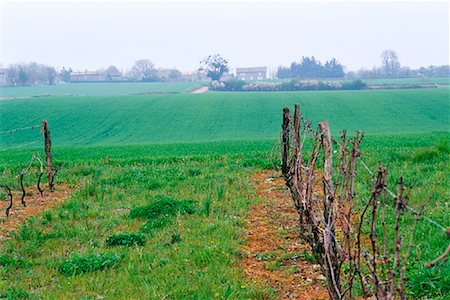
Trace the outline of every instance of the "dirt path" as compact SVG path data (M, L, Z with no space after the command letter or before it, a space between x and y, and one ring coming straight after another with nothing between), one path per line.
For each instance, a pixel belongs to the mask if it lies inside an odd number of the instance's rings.
M72 191L67 185L58 185L53 193L49 193L48 191L44 191L44 197L41 197L36 187L26 187L27 196L25 197L26 207L23 207L21 203L21 194L16 191L13 191L13 205L10 211L10 215L7 219L5 212L10 202L8 197L4 200L0 202L0 240L10 237L10 233L17 230L21 224L27 220L31 216L56 206L66 199L71 195Z
M201 94L206 92L210 89L207 87L203 87L196 89L191 92L191 94Z
M293 206L290 196L285 187L284 181L274 170L265 172L253 174L251 178L256 191L256 197L261 198L262 202L252 207L246 224L247 242L244 247L245 255L242 262L244 271L249 281L275 288L279 293L281 299L328 299L325 283L325 278L320 272L319 265L313 263L309 246L303 243L298 236L298 215Z

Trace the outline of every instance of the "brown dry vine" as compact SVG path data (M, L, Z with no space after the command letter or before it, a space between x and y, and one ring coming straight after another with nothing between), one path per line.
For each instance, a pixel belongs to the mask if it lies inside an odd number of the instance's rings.
M416 215L414 225L403 232L398 225L406 208L411 188L406 188L402 177L397 184L398 190L395 201L394 249L387 249L388 232L386 226L386 196L387 168L380 165L371 185L372 189L371 194L360 214L354 210L355 202L355 180L358 160L361 154L359 148L365 134L358 131L349 139L345 130L341 133L339 142L332 140L329 124L324 121L320 122L317 130L313 130L310 123L301 116L300 106L296 104L293 118L288 107L283 109L281 156L281 170L299 217L300 237L309 243L327 281L327 289L331 299L352 299L359 296L356 291L358 286L363 298L388 299L400 298L406 300L405 291L406 267L413 242L413 233L418 220L421 215L421 209ZM383 236L381 248L376 233L380 211ZM337 164L333 165L333 144L339 147ZM309 141L310 152L305 151L305 141ZM366 222L369 228L368 237L364 233ZM322 192L315 189L319 184L323 187ZM409 243L404 243L407 233L409 233Z

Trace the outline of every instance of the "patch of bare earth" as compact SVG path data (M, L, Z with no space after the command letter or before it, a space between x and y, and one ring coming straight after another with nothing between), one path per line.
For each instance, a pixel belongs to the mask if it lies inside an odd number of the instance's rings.
M298 214L295 209L283 179L274 170L253 174L251 178L256 192L256 197L263 199L262 202L252 207L246 224L247 240L244 250L245 254L242 262L244 271L248 281L261 285L269 286L277 290L280 299L328 299L328 294L325 285L325 277L321 274L319 265L309 260L310 247L299 238L298 230Z
M205 93L210 89L207 87L201 87L197 89L196 89L191 92L191 94L200 94Z
M12 232L16 231L22 223L23 223L31 216L36 215L44 211L57 206L71 195L72 191L68 185L57 185L54 192L44 191L44 196L42 197L36 187L26 187L26 193L27 193L25 198L26 206L22 206L21 201L21 192L13 191L13 205L10 211L9 217L7 217L5 212L10 203L9 197L1 201L0 202L0 240L10 237Z

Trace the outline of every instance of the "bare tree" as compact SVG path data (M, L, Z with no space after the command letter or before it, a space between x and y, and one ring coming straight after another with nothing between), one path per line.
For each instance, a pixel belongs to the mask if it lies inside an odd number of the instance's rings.
M384 50L381 55L382 63L382 64L381 68L383 72L385 77L394 77L398 75L400 70L400 65L398 57L396 52L393 50L387 49L389 50Z
M137 61L136 61L130 72L131 77L135 80L144 81L156 81L157 79L156 71L154 67L154 65L150 60L146 59L142 59Z

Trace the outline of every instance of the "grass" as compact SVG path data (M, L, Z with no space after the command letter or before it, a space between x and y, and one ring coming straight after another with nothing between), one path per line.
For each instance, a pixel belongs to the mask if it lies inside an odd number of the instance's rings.
M450 85L450 78L446 77L448 78L442 77L444 78L429 78L425 79L419 78L403 78L381 79L365 79L364 82L365 82L369 85L398 85L407 84L405 85L412 84L431 84L446 85Z
M30 97L39 98L43 98L67 96L108 96L127 95L153 93L189 93L205 84L204 83L190 82L172 82L130 83L123 82L125 83L78 83L48 86L42 85L34 86L12 87L0 87L0 97L11 98Z
M369 133L362 145L362 158L371 169L375 171L379 160L389 166L389 187L395 190L395 181L402 175L408 183L416 182L409 203L416 208L428 201L425 214L446 227L450 226L448 215L450 177L448 140L449 92L445 89L418 90L263 93L210 93L199 95L152 95L88 97L49 97L0 101L0 131L39 123L42 118L50 119L55 163L62 167L57 176L57 184L68 183L76 192L60 206L31 218L9 239L0 244L0 296L8 298L94 298L98 296L109 298L231 298L276 298L276 292L269 287L246 282L239 266L244 240L244 226L249 207L256 201L249 177L251 173L274 165L271 151L279 132L281 108L299 101L308 119L329 119L336 137L340 128L361 129ZM450 265L446 262L427 270L422 264L439 255L449 243L442 231L430 223L421 220L417 228L407 283L410 297L445 299L450 295ZM0 172L2 181L18 189L16 174L28 164L33 150L43 155L38 129L0 135ZM357 192L363 206L370 176L359 164ZM270 254L261 254L261 260L268 260L267 269L279 270L280 266L269 261ZM36 183L32 174L25 177L27 185ZM114 244L125 244L130 247L109 246L108 238ZM12 148L35 141L27 147Z
M415 133L439 131L447 131L449 124L449 89L358 91L324 91L257 93L216 93L177 95L160 95L89 97L62 97L8 100L0 101L0 132L40 124L43 119L48 119L54 144L59 146L106 146L204 142L231 140L249 140L276 139L279 134L282 107L300 103L307 118L315 122L325 119L329 121L334 132L346 128L351 131L358 129L372 135ZM37 147L41 142L39 126L34 129L23 130L10 134L0 133L0 150L22 147Z
M248 177L253 168L241 166L245 156L241 154L227 155L196 155L180 157L163 157L150 153L144 158L141 147L132 147L120 154L119 148L116 156L111 156L108 164L103 160L99 161L95 155L90 156L81 149L64 149L65 153L78 152L73 159L65 158L67 166L62 169L58 181L70 182L78 188L70 199L58 208L32 219L24 225L14 238L3 243L0 248L0 256L8 263L0 268L1 282L0 293L8 293L8 287L24 291L37 298L95 297L101 295L110 298L181 298L185 297L202 298L258 298L271 293L267 288L245 284L239 266L240 249L243 242L243 226L252 191ZM156 212L164 214L173 212L170 222L149 233L145 232L146 245L138 247L120 247L120 253L124 256L111 268L97 269L98 262L90 259L113 250L103 242L110 236L119 232L137 232ZM87 271L73 278L60 271L61 266L68 262ZM197 210L192 214L183 213L191 209L191 202L160 200L168 198L177 199L192 199L198 201ZM143 218L129 218L132 209L151 206ZM160 187L148 189L148 181L158 178ZM209 202L209 214L203 213L203 203ZM84 156L83 162L77 159L77 155ZM175 201L176 205L161 205ZM176 206L176 211L170 210L171 206Z
M270 152L274 141L254 142L226 142L207 144L186 144L184 154L180 154L179 145L90 148L54 148L59 160L64 161L64 166L58 175L58 182L68 182L77 187L73 196L59 207L33 218L19 230L14 238L2 244L0 248L2 284L0 294L25 292L36 298L94 297L98 295L119 298L125 297L176 298L185 297L208 298L254 298L275 296L270 289L245 282L239 268L240 251L243 241L243 227L248 208L254 200L249 175L263 166L270 166ZM396 178L402 173L408 182L417 181L410 204L416 206L423 202L432 190L435 195L425 213L445 226L450 226L448 218L449 155L444 145L450 135L442 134L403 135L391 137L369 136L363 144L363 157L370 168L375 168L379 160L387 162L390 168L390 187L394 188ZM447 241L440 230L426 222L420 222L416 234L416 246L413 250L408 285L412 297L439 297L443 299L450 294L448 282L450 268L448 264L441 264L431 269L424 268L422 263L432 259L445 249ZM140 232L146 236L146 244L139 247L120 247L121 260L112 267L93 272L87 267L88 271L71 279L59 271L61 265L68 261L74 263L72 258L91 258L114 250L103 241L119 232ZM15 172L14 157L19 160L27 156L27 150L6 152L0 159L4 174ZM182 201L173 199L196 199L194 214L186 214L176 208ZM130 212L141 206L161 223L148 225L148 213L143 214L144 218L129 218ZM428 149L440 149L439 156L416 156ZM275 269L279 266L268 264L266 268ZM105 162L105 153L109 154L109 163ZM142 230L145 224L152 227L148 230ZM357 186L361 194L365 187ZM160 215L169 215L166 220Z

